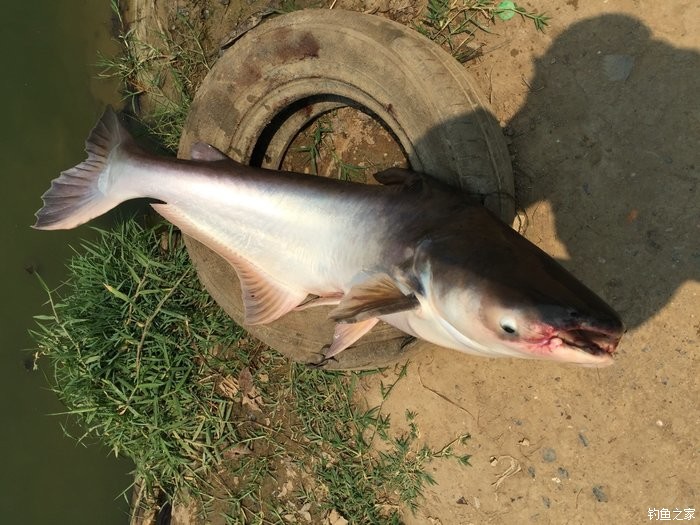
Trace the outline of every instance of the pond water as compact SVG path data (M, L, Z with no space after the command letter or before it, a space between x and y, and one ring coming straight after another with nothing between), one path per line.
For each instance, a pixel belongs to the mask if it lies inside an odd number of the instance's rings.
M84 139L106 103L119 103L116 84L97 79L97 53L114 54L118 47L110 36L111 25L109 3L84 0L38 0L31 2L4 2L0 27L0 42L3 53L0 92L3 102L3 119L0 135L2 194L0 241L3 253L0 266L4 306L0 324L3 345L0 354L1 389L0 414L4 423L0 438L4 471L0 479L0 515L2 523L51 524L128 524L128 506L121 494L131 482L129 461L115 459L106 449L95 445L84 447L62 433L63 416L49 415L65 410L49 388L50 367L44 361L36 372L27 371L33 345L27 330L33 326L33 315L44 312L45 297L35 277L25 270L35 266L52 288L65 277L65 264L73 246L92 233L85 227L69 232L39 232L29 228L41 203L39 198L54 177L84 158Z

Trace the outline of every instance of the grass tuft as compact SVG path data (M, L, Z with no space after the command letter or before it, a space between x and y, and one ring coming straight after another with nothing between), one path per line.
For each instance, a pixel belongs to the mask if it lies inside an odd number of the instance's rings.
M176 153L184 122L199 84L210 69L214 59L211 53L205 50L202 33L185 15L177 14L167 29L161 27L145 39L132 29L128 29L122 16L119 0L111 0L111 7L118 26L118 40L123 51L116 57L100 56L97 64L100 78L116 78L122 81L124 98L133 112L137 114L149 133L169 151Z
M497 20L507 21L517 14L523 18L532 20L537 31L543 31L548 24L550 17L543 13L530 12L511 1L502 1L498 3L492 0L428 0L425 13L420 21L414 25L415 29L430 39L447 48L456 59L463 63L480 56L480 48L472 45L478 32L492 33L490 29Z
M311 173L315 175L321 175L321 164L325 167L324 171L330 175L334 173L338 179L356 182L367 182L366 172L369 167L350 163L344 160L338 152L333 139L334 129L332 119L337 112L333 111L320 117L313 122L309 129L303 131L302 134L308 143L292 150L291 153L298 153L307 154Z
M234 362L217 358L216 349L233 347L243 333L214 303L201 286L176 233L172 230L143 229L131 220L115 231L99 231L99 240L84 243L69 265L70 278L59 290L51 291L42 283L49 297L50 315L37 316L38 326L33 332L41 355L48 356L53 364L53 387L73 418L67 429L81 428L78 441L97 436L116 456L125 455L134 460L136 473L150 491L160 490L170 495L184 488L195 490L210 474L209 466L218 463L227 447L246 436L230 419L231 399L219 393L218 384L245 364L244 355ZM176 248L165 250L160 246L177 243Z

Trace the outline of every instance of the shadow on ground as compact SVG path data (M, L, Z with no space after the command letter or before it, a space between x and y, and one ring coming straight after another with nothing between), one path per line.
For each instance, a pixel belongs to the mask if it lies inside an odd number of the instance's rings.
M536 72L526 103L509 124L518 158L538 159L536 169L524 162L516 166L516 190L519 206L530 207L532 219L537 220L537 202L549 201L554 218L557 237L571 256L564 264L620 311L629 328L637 327L655 314L668 303L682 282L700 279L699 161L700 111L697 94L700 87L700 56L696 52L676 48L653 38L643 22L623 15L608 15L577 22L556 39L546 54L536 60Z

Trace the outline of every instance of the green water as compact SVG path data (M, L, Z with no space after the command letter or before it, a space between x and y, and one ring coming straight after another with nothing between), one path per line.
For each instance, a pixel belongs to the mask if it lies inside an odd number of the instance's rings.
M116 45L110 38L109 2L69 0L37 0L30 2L4 1L0 22L0 93L3 104L0 131L0 175L2 182L0 214L0 276L3 301L0 329L3 344L0 353L0 416L4 423L0 432L0 522L10 524L128 524L128 506L120 494L130 484L130 463L112 458L106 449L95 446L84 447L65 437L60 425L64 418L48 415L64 409L48 389L45 375L51 374L45 362L38 372L27 372L25 365L32 343L27 333L33 322L32 315L42 312L44 296L35 279L24 268L33 264L52 287L58 284L65 275L64 264L70 253L69 244L77 245L79 237L91 235L87 228L69 232L37 232L28 228L52 177L83 159L83 140L106 103L119 100L114 86L95 79L97 52L114 53Z

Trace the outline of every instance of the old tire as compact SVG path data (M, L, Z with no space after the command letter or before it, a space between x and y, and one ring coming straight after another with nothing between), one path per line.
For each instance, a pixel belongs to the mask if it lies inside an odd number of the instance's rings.
M192 144L198 141L210 143L239 161L278 169L290 143L303 125L327 110L351 104L375 116L394 134L414 170L426 172L464 190L487 195L485 204L509 223L513 216L513 181L509 157L500 130L471 76L449 54L410 28L376 16L337 10L304 10L275 18L248 32L221 57L204 80L194 100L180 144L179 156L187 159ZM334 325L326 319L328 308L322 307L292 313L268 325L249 327L250 333L275 349L299 362L318 363L322 346L330 341ZM380 324L354 347L340 354L327 368L354 369L389 365L426 346L423 342L406 345L406 335L385 324ZM242 322L242 301L236 273L226 262L198 242L187 238L188 249L205 287L235 321Z

